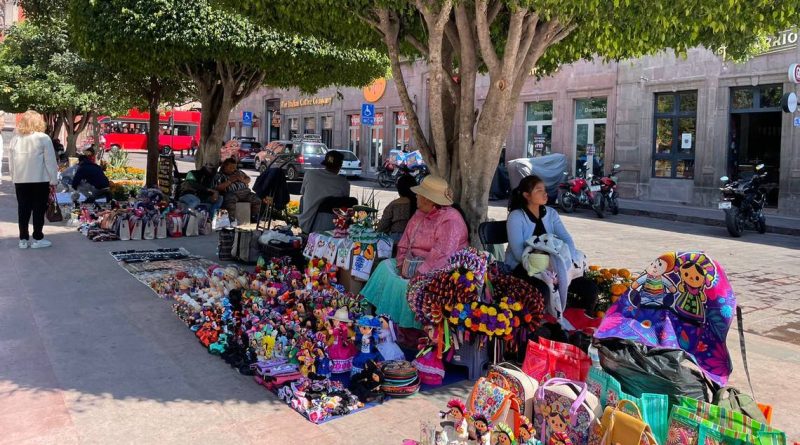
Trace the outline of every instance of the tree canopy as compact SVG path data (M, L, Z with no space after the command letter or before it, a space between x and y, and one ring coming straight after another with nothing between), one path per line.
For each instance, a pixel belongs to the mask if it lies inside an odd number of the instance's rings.
M270 23L281 29L295 29L300 33L353 44L357 42L372 48L381 48L389 56L392 72L413 137L434 172L448 179L467 215L473 240L477 240L477 226L487 215L489 186L504 142L513 122L513 113L522 88L533 69L540 77L563 65L583 58L626 59L654 53L670 48L681 54L694 47L726 47L727 55L745 59L766 36L795 25L800 20L800 0L775 1L771 0L327 0L256 0L249 2L230 0L213 0L263 23ZM410 53L427 61L429 122L420 122L405 85L401 64ZM485 98L479 106L476 100L476 78L482 72L491 80Z
M363 86L386 73L387 58L379 51L361 46L341 46L313 36L301 35L288 29L278 30L270 24L257 24L235 11L221 8L207 0L188 2L177 0L112 0L101 2L90 0L70 0L70 26L83 53L119 69L128 68L151 74L179 73L194 81L203 109L200 155L196 162L201 165L207 156L209 161L217 161L229 114L235 105L263 84L275 87L297 87L308 93L330 85Z

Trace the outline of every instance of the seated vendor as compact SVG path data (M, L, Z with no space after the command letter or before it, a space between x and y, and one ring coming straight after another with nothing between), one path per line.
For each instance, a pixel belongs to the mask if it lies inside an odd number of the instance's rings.
M240 225L252 222L257 219L260 209L261 201L258 197L249 187L250 180L249 176L237 168L237 160L230 158L224 161L219 172L214 178L213 184L216 190L223 195L223 199L222 208L228 211L230 215L236 215L236 204L239 202L249 202L251 207L251 221L239 221Z
M94 162L92 158L86 155L80 155L78 167L72 180L72 188L78 193L83 194L86 198L86 202L90 203L100 198L111 199L110 187L110 183L102 168ZM76 194L72 199L77 200L78 196Z
M376 231L387 234L392 238L395 243L399 242L411 217L417 210L416 196L412 189L416 184L416 179L409 175L402 175L397 182L398 198L389 203L383 212Z
M298 214L298 223L304 233L319 232L333 229L333 215L329 214L327 218L317 217L321 204L328 198L345 198L350 196L350 185L346 178L339 175L345 156L339 151L332 150L327 152L322 163L323 169L317 169L309 170L305 173L301 188L300 216Z
M574 242L555 209L551 207L546 207L548 197L544 181L537 176L531 175L522 179L516 189L512 190L509 202L509 213L507 221L508 247L506 253L505 263L513 271L513 275L529 282L541 292L546 302L549 301L550 291L548 285L538 278L529 276L522 264L522 260L526 241L533 236L539 236L547 233L555 236L566 244L569 248L572 258L577 258L578 254ZM581 277L573 280L570 285L570 291L577 291L582 302L576 306L593 309L592 298L596 299L596 286L591 283L585 283L586 279Z
M399 243L397 258L383 262L378 266L361 292L365 299L375 306L377 313L384 313L390 315L397 325L404 328L420 328L421 324L415 320L414 315L406 299L408 279L417 274L423 274L445 266L450 256L459 250L468 246L468 232L466 224L459 211L453 208L452 191L444 179L433 176L427 176L420 185L411 189L416 193L417 209L408 224Z
M209 210L209 214L212 218L222 206L223 201L223 197L214 187L215 165L212 163L207 163L202 168L188 172L186 177L180 186L180 190L179 201L189 208L193 209L202 204L206 204Z

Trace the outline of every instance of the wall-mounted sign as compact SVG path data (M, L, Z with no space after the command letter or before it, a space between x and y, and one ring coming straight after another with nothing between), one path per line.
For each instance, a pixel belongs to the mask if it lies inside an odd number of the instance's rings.
M363 89L363 95L366 102L376 102L381 99L385 92L387 83L385 78L378 78L370 85L364 88Z
M800 117L795 117L793 120L793 126L796 127L800 127Z
M279 111L275 111L272 115L272 119L271 123L273 127L280 127L281 123L281 115Z
M681 142L681 149L691 149L692 147L692 133L682 133Z
M798 29L790 29L779 32L777 35L766 37L768 48L764 53L773 53L788 50L796 47L798 40Z
M281 108L293 108L311 106L323 106L332 104L333 96L328 97L317 97L311 98L293 99L281 101Z
M783 95L781 99L781 106L784 112L789 113L793 113L797 110L798 102L797 96L794 92L790 92Z
M800 84L800 64L795 63L790 65L788 71L788 75L789 81L796 84Z

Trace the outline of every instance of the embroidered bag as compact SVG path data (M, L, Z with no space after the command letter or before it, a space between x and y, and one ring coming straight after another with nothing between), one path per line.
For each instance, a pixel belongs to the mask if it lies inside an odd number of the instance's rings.
M540 439L544 444L558 443L587 444L591 427L600 416L601 412L598 399L589 392L585 383L561 378L553 378L541 385L537 391L534 407L534 424L540 435Z
M514 393L519 401L522 414L529 418L533 418L533 408L536 392L539 386L537 381L525 373L518 367L511 363L501 363L490 367L487 377L494 384Z
M514 393L495 384L486 377L481 377L474 385L467 404L467 408L469 412L483 414L490 423L495 424L499 422L503 422L517 430L520 423L520 405L519 400Z

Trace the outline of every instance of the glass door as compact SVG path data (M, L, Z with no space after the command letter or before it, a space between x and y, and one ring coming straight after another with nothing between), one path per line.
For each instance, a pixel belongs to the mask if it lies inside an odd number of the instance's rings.
M552 124L550 120L545 122L529 122L527 125L527 157L536 157L549 154L551 153L552 129Z
M584 171L597 175L603 174L606 131L607 103L607 98L589 98L575 100L576 110L575 132L574 136L575 144L575 174Z
M383 122L383 113L375 113L375 124L370 129L371 138L370 161L370 170L374 172L382 165L383 159L383 141L384 137Z

